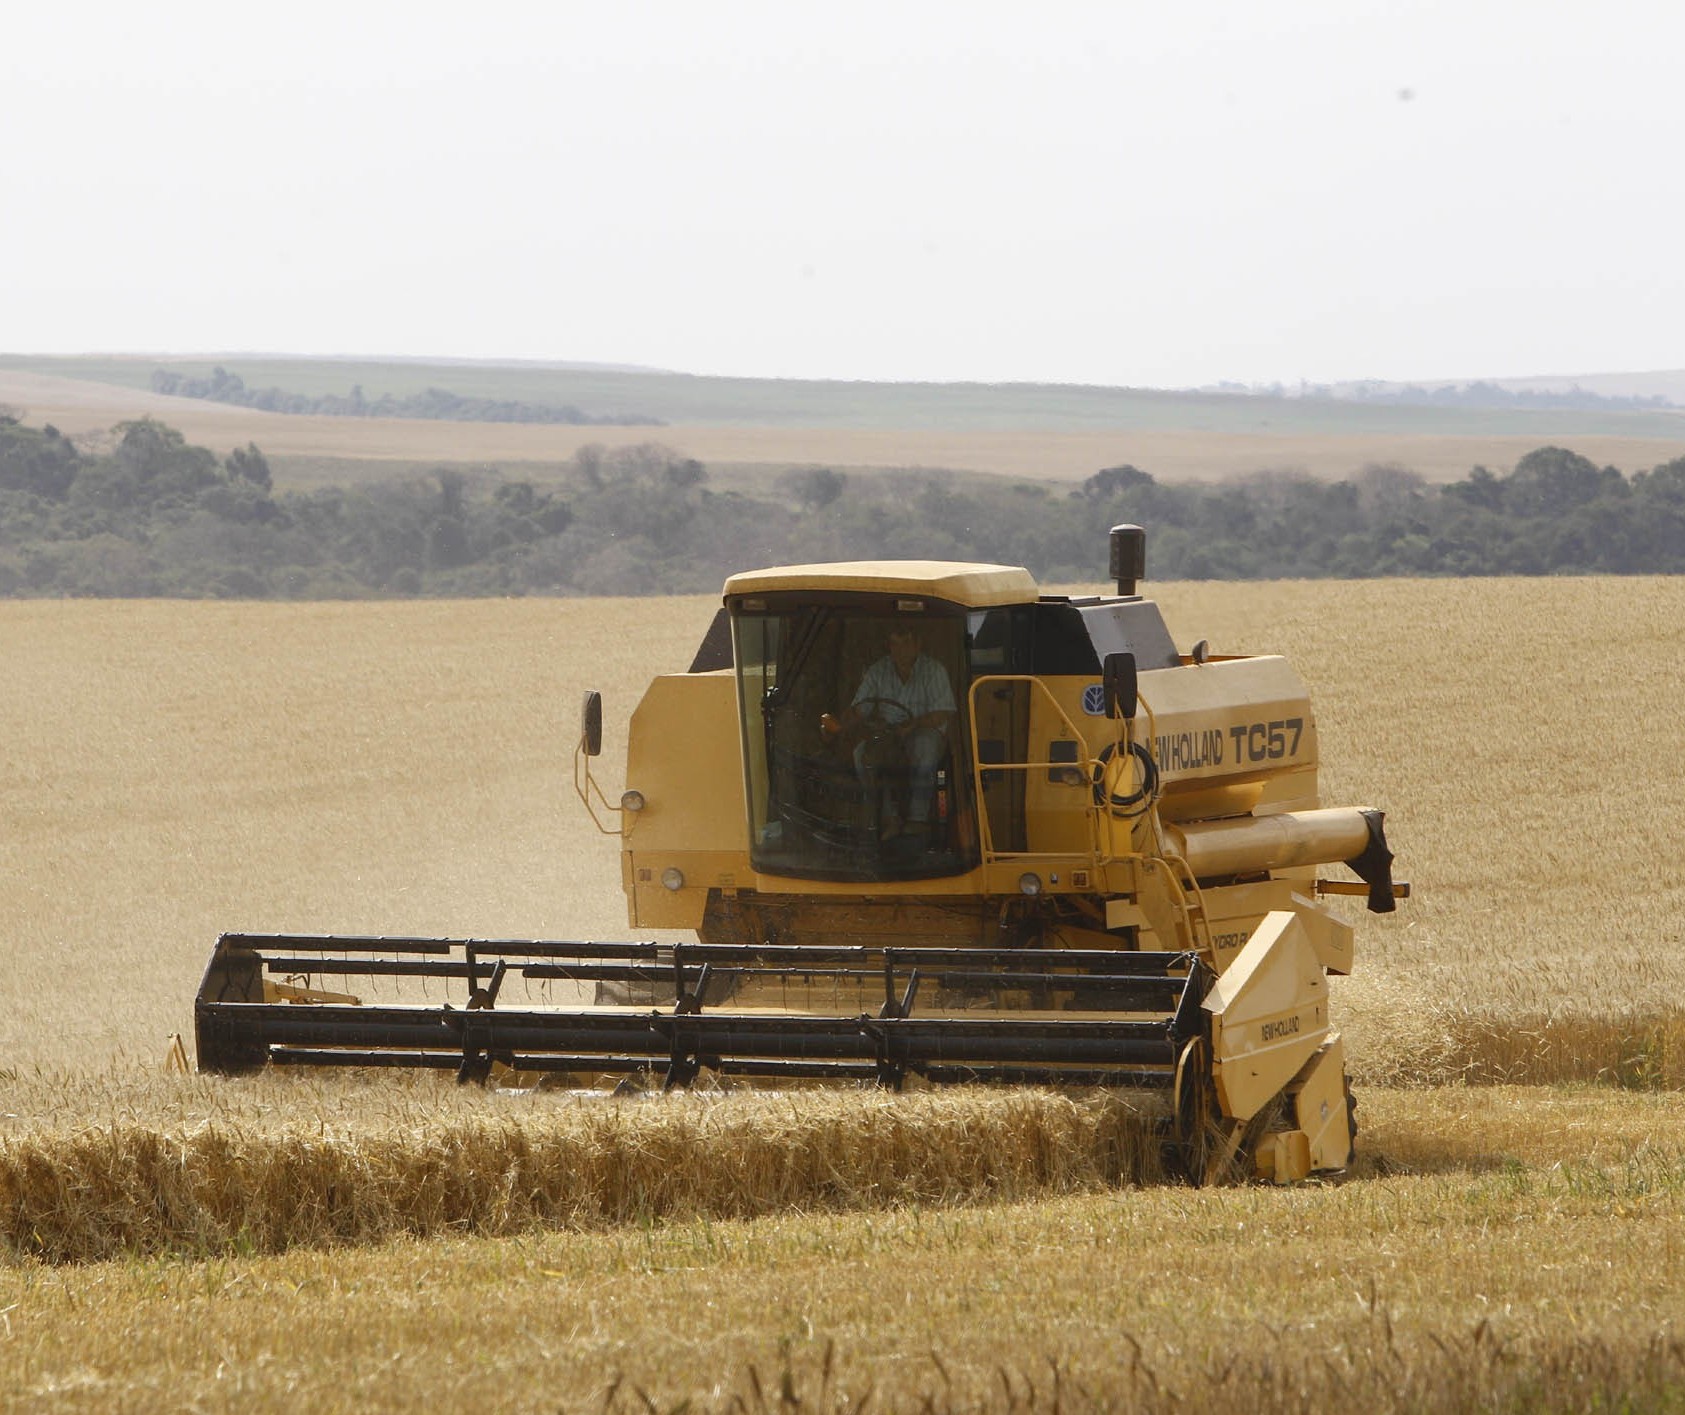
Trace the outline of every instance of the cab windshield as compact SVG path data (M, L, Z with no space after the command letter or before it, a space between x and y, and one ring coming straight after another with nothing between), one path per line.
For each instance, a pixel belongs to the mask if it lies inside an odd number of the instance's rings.
M784 605L773 596L732 606L746 770L752 864L761 872L811 878L849 880L903 879L957 874L975 866L977 857L965 708L968 678L966 618L960 609L934 601L860 596L817 605L810 596Z

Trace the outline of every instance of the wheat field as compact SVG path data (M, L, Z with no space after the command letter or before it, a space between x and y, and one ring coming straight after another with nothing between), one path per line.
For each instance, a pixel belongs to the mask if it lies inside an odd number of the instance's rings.
M717 601L692 599L307 605L27 602L0 605L8 672L0 701L1 933L25 965L0 980L0 1055L11 1068L149 1063L189 1020L191 994L217 932L234 929L573 938L627 937L615 846L586 820L569 786L578 697L588 685L606 694L605 777L613 788L626 719L650 673L685 666ZM1685 888L1674 865L1682 804L1675 706L1685 651L1685 584L1658 578L1162 586L1157 592L1180 641L1208 638L1217 651L1285 652L1309 682L1322 734L1325 800L1387 808L1391 840L1417 896L1388 919L1361 914L1357 974L1336 985L1358 1072L1367 1080L1685 1080L1677 1023L1685 963Z
M567 783L578 695L592 685L608 699L604 776L615 786L626 719L649 673L686 665L715 600L313 604L0 603L0 932L9 966L0 977L0 1407L23 1409L404 1409L442 1394L518 1409L1027 1407L1116 1408L1290 1409L1360 1400L1381 1409L1685 1405L1675 1265L1685 1209L1685 1061L1676 705L1685 650L1685 583L1589 579L1156 586L1179 643L1288 654L1312 687L1329 801L1381 806L1413 898L1387 919L1358 914L1358 970L1333 995L1360 1087L1361 1165L1344 1186L1192 1191L1164 1182L1117 1099L1026 1094L699 1096L626 1104L460 1090L435 1078L178 1077L161 1069L168 1034L189 1031L192 994L215 934L228 928L624 938L616 849L586 822Z

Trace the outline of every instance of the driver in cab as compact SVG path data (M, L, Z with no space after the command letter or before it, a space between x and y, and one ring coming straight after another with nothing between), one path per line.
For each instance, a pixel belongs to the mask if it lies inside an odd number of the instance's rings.
M937 768L946 750L946 732L957 711L949 675L939 662L923 653L917 628L909 625L892 628L888 634L887 653L868 667L850 705L840 720L830 713L821 714L821 732L830 740L847 733L860 733L853 752L856 769L864 775L867 770L904 763L910 768L905 833L920 838L927 837ZM886 782L881 827L886 840L904 832Z

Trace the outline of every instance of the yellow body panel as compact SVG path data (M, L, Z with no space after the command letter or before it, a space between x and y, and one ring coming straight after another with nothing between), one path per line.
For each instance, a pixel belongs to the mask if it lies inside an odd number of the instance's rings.
M640 793L645 803L640 811L622 811L623 865L631 924L638 927L695 928L700 925L710 888L751 886L735 681L730 673L655 677L633 714L628 740L627 787ZM661 883L664 871L676 867L685 878L682 887L674 891Z
M1275 910L1295 913L1319 962L1328 974L1347 975L1352 969L1354 929L1316 900L1299 892L1293 880L1272 879L1264 881L1207 889L1203 895L1210 926L1217 970L1222 973L1234 961L1265 915Z
M1272 879L1205 889L1203 895L1216 969L1221 974L1233 962L1265 915L1274 910L1290 910L1294 908L1294 886L1292 881Z
M1346 1088L1344 1046L1340 1034L1332 1032L1287 1088L1285 1110L1289 1128L1262 1135L1254 1154L1254 1171L1257 1177L1284 1184L1306 1179L1312 1172L1344 1169L1349 1164L1352 1152L1352 1122Z
M1141 675L1141 696L1149 717L1137 727L1147 735L1165 787L1159 813L1165 821L1204 819L1235 815L1261 807L1316 806L1318 746L1314 719L1303 681L1285 660L1275 655L1221 660Z
M1086 773L1076 768L1053 765L1063 743L1080 759L1095 759L1103 746L1116 739L1118 725L1105 717L1082 723L1081 697L1089 679L1044 678L1046 692L1033 692L1030 703L1027 761L1049 764L1029 771L1025 791L1026 847L1029 854L1087 852L1091 847L1091 830L1088 810L1093 793Z
M1228 969L1216 981L1203 1004L1212 1017L1212 1046L1217 1093L1224 1116L1246 1121L1284 1089L1329 1033L1327 981L1307 929L1297 913L1283 910L1268 913Z

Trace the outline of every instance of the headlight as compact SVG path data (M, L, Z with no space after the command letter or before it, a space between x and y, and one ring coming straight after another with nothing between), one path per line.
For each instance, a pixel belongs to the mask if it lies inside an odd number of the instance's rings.
M676 867L670 867L663 871L661 878L662 885L670 891L677 891L683 887L685 882L683 872Z
M637 812L642 810L646 803L642 792L635 789L625 790L620 800L620 808L627 812Z
M1040 895L1043 887L1042 881L1038 875L1032 872L1026 872L1019 878L1019 887L1023 894L1030 896Z

